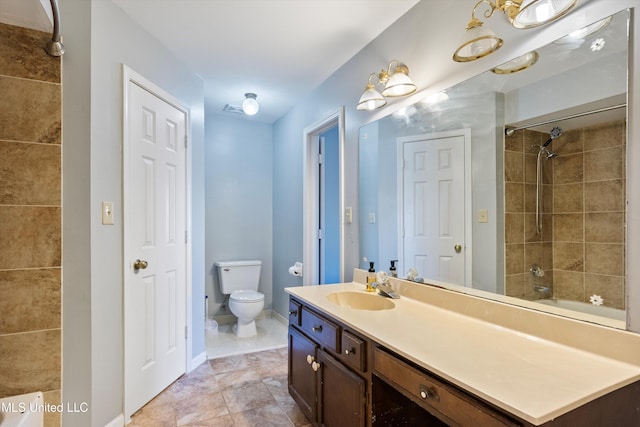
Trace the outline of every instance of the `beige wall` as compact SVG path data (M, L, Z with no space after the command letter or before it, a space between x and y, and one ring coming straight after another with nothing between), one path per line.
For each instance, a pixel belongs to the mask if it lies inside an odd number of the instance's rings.
M59 59L49 57L42 49L48 34L0 23L0 398L37 391L44 391L46 400L53 403L59 402L61 385L61 68ZM46 425L59 425L59 415L45 414Z
M538 284L550 287L554 298L588 302L591 295L600 295L604 300L604 306L625 309L624 277L625 255L626 127L624 122L616 122L566 132L548 147L559 156L543 162L544 191L543 204L543 234L538 236L535 230L536 170L536 150L530 146L545 143L549 135L531 131L520 131L505 140L505 182L506 290L508 295L532 299L543 297L534 291L534 286ZM534 262L545 270L544 278L534 278L528 271Z

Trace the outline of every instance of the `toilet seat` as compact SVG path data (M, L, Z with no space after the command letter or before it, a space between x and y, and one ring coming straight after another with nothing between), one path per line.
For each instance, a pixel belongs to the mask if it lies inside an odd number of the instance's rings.
M240 290L230 293L230 300L240 303L252 303L262 301L264 301L265 296L261 293L256 291L248 290Z

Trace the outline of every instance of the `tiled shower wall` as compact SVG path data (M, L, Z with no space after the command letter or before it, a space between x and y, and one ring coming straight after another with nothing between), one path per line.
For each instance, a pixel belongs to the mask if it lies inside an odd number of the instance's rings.
M56 403L60 401L61 375L61 67L60 59L49 57L42 48L50 34L0 23L0 398L37 391L45 392L45 401ZM59 418L55 414L45 413L46 425L60 425Z
M531 299L550 297L588 302L591 295L601 295L606 306L624 309L624 300L626 165L626 125L622 121L565 132L548 147L559 156L543 162L544 191L543 204L543 231L540 237L535 230L535 215L536 149L531 149L532 145L538 146L548 139L548 134L524 130L505 138L505 218L506 290L508 295ZM535 278L528 272L533 263L540 265L546 273L543 278ZM535 284L549 287L550 293L535 292Z

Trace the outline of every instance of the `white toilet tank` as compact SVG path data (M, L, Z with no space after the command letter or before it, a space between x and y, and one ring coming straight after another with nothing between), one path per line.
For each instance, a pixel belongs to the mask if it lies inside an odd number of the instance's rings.
M235 261L215 262L218 272L218 276L221 290L223 294L230 294L235 291L240 290L251 290L256 291L258 290L261 265L261 261L257 260L252 260L248 261Z

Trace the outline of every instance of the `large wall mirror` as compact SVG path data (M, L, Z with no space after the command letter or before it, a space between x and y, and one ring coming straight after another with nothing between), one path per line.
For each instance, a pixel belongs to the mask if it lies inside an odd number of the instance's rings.
M359 138L359 188L360 254L363 261L375 261L379 269L387 269L391 260L397 260L399 277L414 269L423 281L616 327L625 327L625 275L626 137L629 13L627 9L505 64L360 128Z

